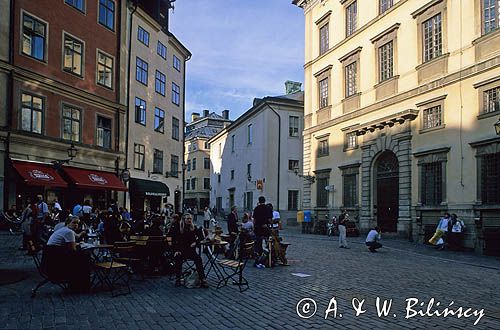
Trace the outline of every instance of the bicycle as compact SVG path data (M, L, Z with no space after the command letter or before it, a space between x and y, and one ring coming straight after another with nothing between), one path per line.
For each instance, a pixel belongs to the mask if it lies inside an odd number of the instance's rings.
M0 211L0 222L5 222L11 234L17 234L22 232L22 224L23 222L21 217L19 217L14 213L11 215L3 211Z

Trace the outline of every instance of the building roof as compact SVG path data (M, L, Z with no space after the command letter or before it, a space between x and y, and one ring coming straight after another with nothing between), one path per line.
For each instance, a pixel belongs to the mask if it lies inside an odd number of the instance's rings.
M222 116L214 112L213 112L206 116L201 116L199 117L195 120L188 124L186 124L186 126L190 126L202 121L206 119L214 119L222 121L226 121L230 122L232 120L226 119Z
M210 138L217 134L217 133L223 129L223 127L203 126L205 127L201 127L194 129L185 135L185 140L190 140L196 138Z

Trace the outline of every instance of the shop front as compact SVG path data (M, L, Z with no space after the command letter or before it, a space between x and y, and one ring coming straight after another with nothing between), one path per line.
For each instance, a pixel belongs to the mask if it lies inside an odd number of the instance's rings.
M71 207L78 203L82 203L86 200L89 200L92 206L102 209L106 209L110 206L111 200L117 201L117 191L127 191L127 188L115 173L91 170L72 167L63 167L62 170L67 181L71 183L71 192L65 196L66 207Z
M132 178L129 183L130 193L130 199L131 211L137 212L150 211L160 213L160 211L166 202L166 198L171 195L168 186L162 182L156 181Z
M13 209L22 210L27 204L27 200L36 201L37 195L42 195L46 201L53 202L57 197L61 202L65 194L68 184L61 176L52 164L29 161L15 160L11 160L11 167L9 170L10 175L6 177L6 183L8 186L10 198L8 207Z

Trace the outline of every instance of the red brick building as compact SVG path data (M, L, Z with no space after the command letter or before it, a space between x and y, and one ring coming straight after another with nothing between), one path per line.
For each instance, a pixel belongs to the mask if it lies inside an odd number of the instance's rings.
M0 147L4 168L4 208L25 203L26 198L41 193L50 202L57 197L67 209L76 202L90 199L94 205L103 207L118 194L108 191L126 189L117 177L124 167L124 143L125 87L122 67L126 60L120 48L126 38L123 34L125 2L120 0L12 0L9 9L9 53L6 57L5 41L0 41L0 97L4 93L10 101L1 109L0 122L4 144ZM68 185L55 184L47 178L53 177L54 161L68 159L68 150L72 144L77 150L77 156L57 170L55 175L60 175ZM32 176L33 172L24 172L14 165L23 163L37 173L44 173L49 176ZM0 25L0 33L6 32L6 25ZM2 78L8 80L8 86L4 86ZM74 176L75 168L81 170Z

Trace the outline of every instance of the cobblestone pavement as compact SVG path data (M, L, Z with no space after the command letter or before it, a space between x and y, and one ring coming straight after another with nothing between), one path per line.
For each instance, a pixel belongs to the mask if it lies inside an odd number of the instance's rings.
M358 329L500 329L500 259L464 253L445 252L439 253L431 248L397 240L387 240L379 253L369 253L360 238L349 239L351 249L338 249L337 239L284 231L283 235L291 245L288 254L291 266L266 269L247 268L245 272L251 289L241 294L236 287L215 288L215 277L209 277L210 290L176 288L168 277L132 281L132 294L113 298L107 292L79 295L64 294L58 287L48 285L41 288L36 298L30 298L30 291L39 279L31 259L18 250L21 238L0 231L0 269L13 269L29 271L29 279L13 284L0 286L0 328L11 329L240 329L260 328L292 329L329 328ZM450 308L454 310L461 306L475 310L484 309L485 314L473 328L478 317L432 317L416 316L405 320L407 299L413 297L425 303L424 312L431 297L437 299L431 311L440 310L454 302ZM296 305L302 298L313 298L317 306L317 314L307 319L302 319L297 314ZM388 317L377 317L375 305L377 296L384 300L394 299ZM354 298L364 302L365 313L356 317L351 303ZM337 303L337 319L332 311L325 320L325 311L334 296ZM308 306L302 306L298 310L305 315ZM299 277L291 273L302 273L311 276ZM411 309L418 311L417 305Z

